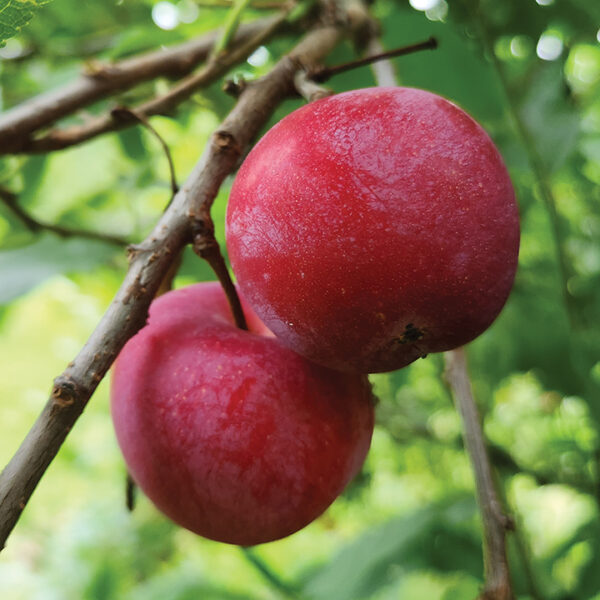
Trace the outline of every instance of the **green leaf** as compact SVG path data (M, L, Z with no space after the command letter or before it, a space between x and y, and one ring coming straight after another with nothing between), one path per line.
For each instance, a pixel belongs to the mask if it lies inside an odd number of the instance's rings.
M463 578L458 581L447 590L443 597L443 600L463 600L467 598L476 598L481 589L481 583L476 580L468 578Z
M547 167L553 171L562 166L575 147L578 139L579 129L579 117L568 101L568 92L563 75L561 63L554 63L540 65L531 82L528 91L521 108L521 115L529 133L533 138L538 152Z
M140 128L132 127L133 128L126 129L117 133L117 138L126 156L134 161L140 161L148 158L149 154L144 142Z
M475 509L473 500L461 497L449 503L435 504L402 517L396 518L370 530L347 546L327 565L306 583L305 592L309 598L316 600L359 600L369 597L392 581L396 581L406 573L416 568L429 567L444 571L472 568L477 572L480 567L472 552L464 552L467 548L464 533L458 535L454 530L457 522L461 522L472 515ZM451 557L442 560L432 542L435 538L438 550L459 547L460 551ZM475 553L480 552L477 544ZM430 540L430 545L423 541Z
M56 274L87 270L107 260L114 253L114 249L101 242L77 239L64 240L52 235L45 235L29 245L23 247L0 252L0 280L3 284L0 288L0 304L4 304L25 293L46 279Z
M40 155L33 155L26 160L21 170L21 174L23 179L23 191L19 194L21 203L26 206L30 200L34 199L41 185L49 162L48 155L42 154Z
M30 22L39 8L51 0L0 0L0 47L5 45L6 40L18 34L21 29Z
M166 598L173 600L253 600L253 596L235 592L222 586L212 584L204 579L201 574L192 572L189 565L185 565L181 568L173 570L164 574L160 574L144 582L129 594L130 600L162 600Z

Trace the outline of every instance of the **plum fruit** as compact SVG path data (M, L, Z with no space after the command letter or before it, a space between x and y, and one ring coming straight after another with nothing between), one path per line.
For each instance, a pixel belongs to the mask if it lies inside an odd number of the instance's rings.
M373 400L367 378L359 374L346 374L318 366L283 346L244 303L249 332L236 328L225 296L218 283L202 283L167 293L152 303L147 325L125 345L118 358L112 375L111 410L118 441L133 479L161 511L183 527L210 539L247 546L274 540L291 534L318 517L335 499L361 467L369 447L373 429Z
M513 187L500 154L485 131L468 114L444 98L422 90L398 87L363 89L342 93L308 104L285 117L266 133L245 159L232 187L227 214L227 245L234 272L244 296L260 318L285 346L327 367L344 371L379 372L400 368L429 353L449 350L471 341L489 327L504 305L514 281L519 247L519 222Z

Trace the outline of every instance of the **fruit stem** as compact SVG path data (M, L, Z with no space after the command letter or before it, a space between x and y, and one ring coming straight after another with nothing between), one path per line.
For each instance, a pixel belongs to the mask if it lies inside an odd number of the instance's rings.
M214 234L214 225L209 214L205 214L202 218L195 218L194 228L193 249L196 254L207 261L217 277L225 293L229 303L236 326L241 329L248 330L247 323L236 288L232 280L224 258L221 252L219 244Z

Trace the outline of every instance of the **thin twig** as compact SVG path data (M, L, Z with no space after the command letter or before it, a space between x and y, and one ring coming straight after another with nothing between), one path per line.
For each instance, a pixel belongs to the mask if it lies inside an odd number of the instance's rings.
M390 60L378 60L370 64L376 82L378 86L387 87L393 87L399 85L399 78L394 67L394 63ZM366 51L366 56L381 56L385 54L385 50L379 38L375 36L371 36L367 42Z
M110 64L100 64L64 87L41 94L19 105L7 110L0 115L0 154L22 151L25 141L30 139L34 132L101 99L129 89L143 82L162 77L173 77L178 78L186 75L207 58L219 34L215 31L198 38L167 49L162 49ZM272 24L278 17L271 17L240 25L233 42L240 46Z
M82 350L55 381L51 397L14 456L0 475L0 548L4 545L38 483L88 402L90 397L124 345L145 323L149 306L162 280L183 247L192 240L196 216L207 214L223 180L235 166L241 153L255 137L274 110L293 90L293 79L299 64L313 64L328 54L343 37L345 30L340 23L310 31L289 55L278 62L266 76L248 85L234 108L213 136L202 157L153 230L143 243L131 249L129 269L116 296Z
M438 45L437 41L433 36L426 41L401 47L394 50L383 52L379 54L370 55L363 58L338 65L329 67L322 67L312 72L310 76L315 82L324 82L334 76L343 72L395 57L413 53L428 49L436 49Z
M112 117L118 119L138 121L140 123L149 131L150 131L160 144L166 156L169 168L171 189L173 197L179 189L176 178L175 169L170 150L166 142L158 132L151 124L145 115L141 114L134 110L126 107L116 107L111 112Z
M500 484L497 489L501 496L501 500L504 506L509 507L514 525L514 529L511 537L515 553L518 557L520 568L527 587L529 596L534 600L544 600L544 596L540 589L536 574L533 568L532 561L532 551L528 540L524 534L525 528L517 508L509 502L506 492Z
M506 531L514 529L514 523L505 513L497 492L491 465L489 459L477 406L473 397L467 369L466 356L463 347L444 354L446 365L446 379L450 388L463 423L463 432L465 447L469 455L474 473L479 508L482 516L485 581L484 588L480 598L484 600L510 600L514 599L506 550Z
M126 247L130 242L126 239L119 236L77 228L66 227L40 221L34 218L18 204L18 198L16 194L4 188L0 188L0 200L24 225L28 229L33 233L38 233L42 231L47 231L64 238L69 238L74 237L101 241L113 245L121 247Z
M286 20L287 11L270 21L266 27L242 44L235 47L206 64L196 73L182 80L165 94L154 98L134 108L136 113L145 117L160 114L167 114L189 98L200 89L214 83L233 66L246 59L258 47L271 37ZM82 125L52 131L40 138L22 140L19 146L11 146L11 152L42 153L61 149L81 143L101 134L126 128L133 123L117 119L110 114L94 118Z

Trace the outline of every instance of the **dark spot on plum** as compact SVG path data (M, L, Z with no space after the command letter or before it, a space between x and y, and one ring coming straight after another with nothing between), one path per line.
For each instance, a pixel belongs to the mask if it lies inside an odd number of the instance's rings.
M397 338L400 344L412 343L421 340L425 334L425 330L415 327L413 323L407 323L405 330L400 338Z

